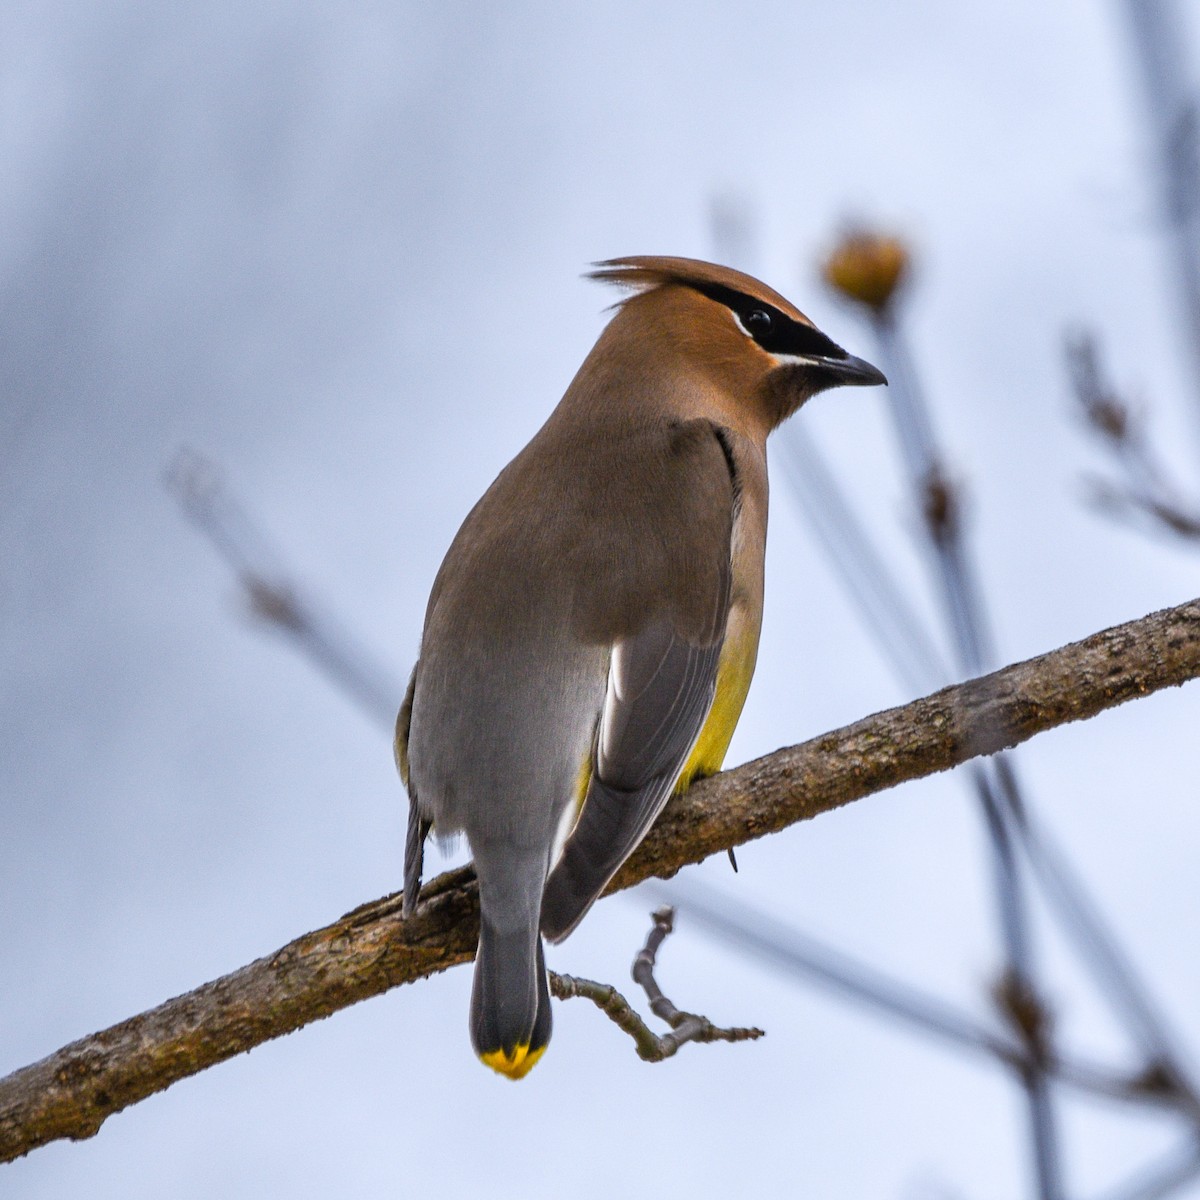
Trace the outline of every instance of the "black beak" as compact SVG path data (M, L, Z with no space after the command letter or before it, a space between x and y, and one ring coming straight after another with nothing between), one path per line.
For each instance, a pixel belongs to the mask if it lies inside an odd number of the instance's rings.
M882 371L863 359L850 355L843 358L834 358L824 357L813 360L815 365L819 367L823 375L831 381L829 386L865 386L886 385L888 381Z

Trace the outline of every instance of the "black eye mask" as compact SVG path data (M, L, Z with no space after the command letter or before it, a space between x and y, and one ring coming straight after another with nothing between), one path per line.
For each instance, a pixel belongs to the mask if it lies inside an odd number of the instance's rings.
M843 360L848 357L847 352L818 330L794 320L778 309L756 298L721 284L695 283L691 287L710 299L727 307L735 314L741 326L756 343L769 353L809 358Z

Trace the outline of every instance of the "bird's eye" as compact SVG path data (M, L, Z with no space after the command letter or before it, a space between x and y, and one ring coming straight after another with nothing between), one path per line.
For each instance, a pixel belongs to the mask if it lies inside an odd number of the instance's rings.
M757 338L769 331L772 325L772 316L765 310L756 308L749 311L744 318L745 326L752 336Z

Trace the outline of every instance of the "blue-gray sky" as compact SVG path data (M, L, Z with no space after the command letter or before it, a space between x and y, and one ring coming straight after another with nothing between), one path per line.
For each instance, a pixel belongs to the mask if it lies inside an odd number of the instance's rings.
M879 219L911 237L919 257L908 307L912 341L956 475L963 480L1002 659L1017 659L1195 594L1197 558L1099 519L1081 504L1080 476L1099 462L1071 414L1060 353L1064 328L1085 321L1103 333L1116 377L1152 407L1155 432L1180 471L1200 479L1200 452L1162 259L1153 178L1121 11L1115 3L728 5L249 5L218 2L190 9L158 3L9 4L0 15L0 842L0 1072L234 968L399 883L405 808L386 739L304 662L242 617L232 580L163 491L162 473L185 442L216 457L303 579L337 607L398 678L412 665L427 590L450 537L475 498L545 418L599 331L610 296L578 277L590 260L637 252L712 256L711 199L735 196L758 222L754 268L852 351L872 356L870 334L819 285L813 263L848 218ZM191 1079L111 1120L90 1143L53 1145L2 1171L0 1190L26 1198L414 1194L730 1195L771 1189L828 1198L1018 1195L1027 1181L1021 1103L1007 1079L741 960L684 923L662 956L662 983L679 1004L770 1031L758 1045L698 1047L651 1068L590 1007L559 1005L553 1051L519 1087L480 1069L466 1043L467 970L399 990ZM742 851L736 879L722 861L700 869L710 881L976 1010L997 956L980 830L961 783L950 777L889 792ZM1020 756L1039 809L1097 893L1174 1022L1199 1045L1195 695L1165 694L1038 740ZM738 762L904 699L776 479L760 671L729 759ZM915 535L879 394L824 396L800 414L924 604ZM1171 1142L1167 1125L1070 1105L1066 1160L1081 1191L1113 1183ZM647 897L602 903L551 965L619 983L646 926ZM1053 998L1072 1045L1118 1051L1114 1031L1055 938L1043 938Z

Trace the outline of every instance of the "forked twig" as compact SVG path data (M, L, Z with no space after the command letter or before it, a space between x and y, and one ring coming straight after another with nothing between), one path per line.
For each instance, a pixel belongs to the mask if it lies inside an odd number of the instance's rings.
M666 937L672 932L675 910L670 906L662 906L652 914L654 923L644 946L635 957L631 973L634 980L646 993L652 1012L672 1027L670 1032L658 1035L650 1028L623 995L614 986L550 972L550 989L558 999L585 998L590 1000L621 1029L633 1039L639 1057L646 1062L660 1062L674 1055L687 1042L737 1042L757 1039L765 1035L763 1029L738 1027L724 1028L715 1025L706 1017L680 1010L663 994L654 976L657 953Z

